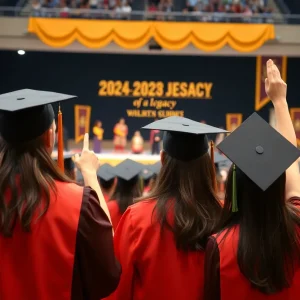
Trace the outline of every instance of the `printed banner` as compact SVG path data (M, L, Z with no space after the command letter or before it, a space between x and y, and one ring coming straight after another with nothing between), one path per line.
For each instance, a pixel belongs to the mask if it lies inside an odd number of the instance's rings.
M230 132L234 131L237 127L241 125L242 121L242 114L234 113L236 114L231 113L230 114L226 114L226 130Z
M184 110L177 107L180 107L179 102L190 100L212 100L213 82L192 81L188 82L182 81L177 81L161 80L157 81L149 80L150 81L142 80L106 80L102 79L99 82L98 96L105 99L113 97L114 98L124 98L131 99L132 103L132 107L128 107L126 111L127 117L142 118L164 118L172 116L179 116L184 117Z
M256 85L255 106L255 110L257 111L259 110L267 104L270 100L267 95L265 91L265 78L267 77L266 68L266 63L268 59L272 59L277 66L281 73L282 78L286 83L287 75L287 57L285 56L281 57L275 56L277 57L266 57L258 56L256 60Z
M76 105L74 106L75 112L75 142L77 143L84 139L83 138L85 133L89 133L90 126L91 106L80 105Z
M290 110L291 118L293 122L296 135L297 139L297 142L299 146L300 144L300 108L291 108Z

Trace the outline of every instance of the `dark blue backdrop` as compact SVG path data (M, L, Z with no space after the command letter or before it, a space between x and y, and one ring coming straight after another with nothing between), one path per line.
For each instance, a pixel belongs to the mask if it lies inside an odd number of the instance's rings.
M208 100L199 99L195 100L177 100L176 110L184 110L185 116L198 121L203 120L214 126L225 126L225 113L242 113L245 120L254 110L256 62L255 57L226 57L135 55L92 54L37 52L27 52L25 56L20 56L14 51L1 51L0 93L3 93L24 88L47 90L78 95L79 99L74 102L69 102L63 105L64 120L72 138L74 134L74 104L91 105L92 109L91 121L98 119L102 120L105 131L105 139L112 139L112 128L119 118L125 116L129 129L130 138L134 131L153 120L153 118L126 118L126 109L133 109L132 101L136 98L120 97L98 97L99 80L144 81L161 81L166 83L171 81L188 82L213 82L212 99ZM299 82L300 59L291 57L288 61L288 75L289 102L291 107L300 107L299 90ZM270 103L259 112L268 121ZM148 132L143 132L144 137L148 138Z

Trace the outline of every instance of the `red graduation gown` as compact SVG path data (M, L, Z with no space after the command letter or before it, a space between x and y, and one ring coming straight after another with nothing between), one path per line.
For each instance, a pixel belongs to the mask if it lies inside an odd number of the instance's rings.
M77 230L78 225L83 194L83 188L76 185L56 182L57 190L57 198L52 194L49 209L40 222L35 217L32 223L32 231L29 233L24 233L19 223L16 224L12 238L6 238L0 235L0 254L1 258L0 279L0 300L35 299L43 300L60 299L71 299L71 292Z
M122 214L120 212L118 204L116 200L112 200L108 202L107 203L108 209L110 213L112 223L114 231L116 231L117 227L122 216Z
M235 230L231 230L223 241L221 241L224 236L225 232L219 235L218 237L214 236L218 244L220 268L219 270L220 274L220 297L207 298L216 300L220 299L225 300L262 300L266 299L275 300L292 300L299 299L300 291L300 267L296 271L290 288L286 289L279 293L272 295L265 295L256 289L252 288L250 283L241 273L237 261L237 251L239 232L238 226Z
M108 201L109 202L110 197L107 193L103 192L103 196L107 204Z
M156 201L143 201L131 206L130 206L124 214L119 224L114 238L116 255L122 266L122 273L119 285L115 293L107 299L126 300L196 300L202 299L204 275L204 253L199 251L197 252L185 252L177 250L172 232L166 229L161 232L160 225L152 214Z
M143 193L146 194L150 192L150 186L148 186L144 188Z

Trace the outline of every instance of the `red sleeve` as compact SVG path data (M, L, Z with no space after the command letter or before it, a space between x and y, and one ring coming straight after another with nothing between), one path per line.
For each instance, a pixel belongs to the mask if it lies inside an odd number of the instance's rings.
M110 299L121 300L132 300L132 284L134 276L134 269L137 239L134 236L134 226L132 223L132 219L131 210L132 209L128 208L122 217L119 223L114 239L114 243L116 255L122 267L122 273L120 282L116 291Z

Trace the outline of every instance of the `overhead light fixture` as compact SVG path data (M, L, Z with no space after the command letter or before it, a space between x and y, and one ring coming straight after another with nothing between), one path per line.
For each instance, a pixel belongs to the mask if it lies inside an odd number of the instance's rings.
M25 51L23 50L19 50L16 52L20 55L24 55L25 53Z

